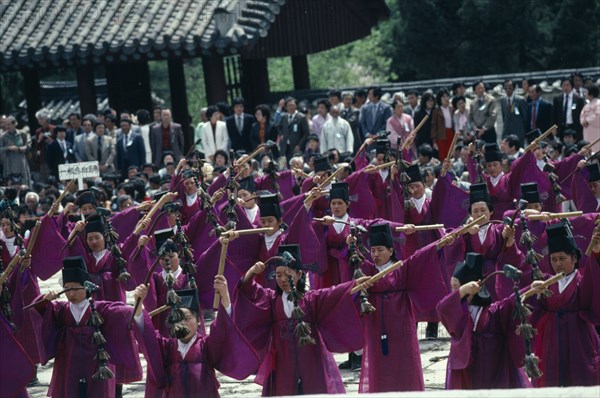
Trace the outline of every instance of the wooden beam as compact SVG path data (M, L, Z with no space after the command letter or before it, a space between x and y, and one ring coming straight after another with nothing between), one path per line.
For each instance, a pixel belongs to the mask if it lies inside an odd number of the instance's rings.
M309 68L306 54L301 56L291 56L292 64L292 70L295 90L311 89L310 85Z
M266 59L247 59L242 57L241 61L243 70L242 89L243 96L247 105L246 112L252 114L255 106L268 101L270 93L268 67L268 63Z
M77 83L78 94L80 103L81 115L85 115L91 113L95 114L97 110L97 105L94 75L93 64L89 63L84 65L80 65L76 67Z
M151 88L150 83L148 62L131 62L133 63L115 64L106 64L106 70L107 86L110 106L120 112L126 109L133 113L140 109L152 110Z
M35 130L39 127L37 120L35 116L36 112L42 108L42 102L39 69L36 68L32 69L22 69L24 89L27 105L28 124L30 129L30 134L34 134Z
M221 101L227 101L227 88L226 84L223 57L216 54L212 54L208 55L202 56L202 61L207 99L208 104L211 105Z
M174 122L181 124L184 137L185 152L187 152L193 143L193 132L191 126L191 118L189 114L187 93L183 62L181 58L168 59L168 70L170 90L172 116Z

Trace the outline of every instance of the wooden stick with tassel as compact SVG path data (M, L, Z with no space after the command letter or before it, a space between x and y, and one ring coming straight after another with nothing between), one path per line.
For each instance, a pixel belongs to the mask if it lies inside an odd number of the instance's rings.
M220 258L219 260L218 275L223 275L224 271L227 251L229 240L228 238L220 238L221 246ZM219 293L215 290L215 295L213 303L213 308L215 311L218 310L221 298Z

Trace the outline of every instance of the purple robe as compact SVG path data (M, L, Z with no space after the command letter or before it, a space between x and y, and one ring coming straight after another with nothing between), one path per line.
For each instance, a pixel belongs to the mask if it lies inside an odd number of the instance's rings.
M219 261L220 257L221 245L219 241L216 241L200 256L196 258L196 272L195 277L199 298L199 306L203 309L208 309L213 307L213 302L215 294L214 285L214 279L218 272ZM230 260L229 256L226 256L225 266L223 274L228 282L228 288L231 295L237 282L243 274L238 268L236 264Z
M584 157L578 154L574 154L564 159L556 162L551 162L554 166L554 172L558 178L558 183L560 186L563 194L568 200L572 199L571 189L574 175L573 171L575 171L580 160Z
M537 166L535 157L530 150L522 156L515 160L512 164L510 172L501 176L496 186L493 185L488 175L483 174L483 179L487 184L490 196L494 206L494 211L492 214L492 220L500 220L506 210L514 209L513 199L520 197L520 184L533 181L538 182L538 181L529 177L531 173L541 172ZM477 166L474 159L469 158L467 165L471 183L475 183L477 176Z
M519 320L512 315L515 308L514 295L483 308L480 313L475 331L471 314L466 300L461 300L459 290L451 293L438 303L437 308L441 322L451 335L451 345L447 368L446 383L446 389L485 389L508 388L524 388L532 386L524 372L519 368L525 354L523 338L515 333Z
M55 397L78 397L80 392L80 380L85 378L87 387L87 397L110 398L115 396L115 382L127 383L142 380L142 371L139 360L138 350L128 325L132 312L132 307L119 303L96 301L95 306L104 322L101 327L101 331L107 342L104 347L110 356L110 367L116 377L108 380L95 380L91 377L97 370L97 362L94 358L97 352L97 347L92 340L94 328L86 325L91 313L90 307L87 309L79 324L75 320L70 310L68 302L60 301L42 303L29 310L42 322L38 332L43 342L41 348L43 365L54 357L55 361L48 396ZM119 380L114 364L127 370L127 378ZM42 300L42 295L35 300Z
M0 356L3 360L0 360L0 396L22 398L29 397L26 388L27 383L31 381L35 373L35 368L29 357L22 347L13 335L13 331L4 316L0 313Z
M38 351L39 339L35 332L35 321L29 312L22 308L32 302L40 293L37 277L31 268L25 268L23 272L20 272L20 266L17 265L9 276L6 285L11 295L11 300L10 305L12 312L11 320L17 328L13 335L26 352L33 363L40 363L40 357ZM3 268L4 270L12 259L4 241L0 240L0 246L2 257ZM27 247L27 241L23 245Z
M587 213L598 212L598 201L589 187L589 173L586 169L582 169L574 174L572 178L571 189L572 199L574 202L576 209Z
M321 248L326 251L326 269L320 271L319 275L315 279L315 283L314 288L318 289L330 287L353 279L353 271L349 262L348 246L345 239L350 235L350 226L345 225L339 234L333 226L324 226L320 223L315 223L314 227L322 231L324 238L319 240L326 243ZM387 222L386 220L378 219L362 219L349 217L347 221L363 227L369 230L372 225ZM402 225L398 223L389 222L391 230ZM362 237L367 241L368 234ZM398 235L398 233L393 232L393 235Z
M402 187L398 175L394 179L389 181L383 179L378 171L368 175L369 186L373 196L375 199L376 209L375 213L376 217L396 222L404 223L403 200Z
M392 391L412 391L425 390L415 320L413 309L425 313L434 309L437 302L446 295L447 291L441 272L436 248L434 244L419 250L412 256L404 261L403 266L387 275L369 289L369 300L377 310L363 318L364 324L365 343L359 388L359 393L368 393ZM365 275L376 275L379 271L373 263L366 262L361 266Z
M349 352L360 349L364 344L360 322L350 291L355 282L349 282L331 288L306 292L299 305L305 313L304 320L311 328L311 335L317 343L300 346L294 332L297 321L287 317L284 311L281 294L269 289L262 288L256 283L251 281L247 283L240 283L236 288L233 313L235 322L263 360L255 381L263 386L263 396L292 395L300 393L297 381L301 381L301 391L305 394L345 393L345 389L338 369L331 352Z
M293 174L291 170L286 170L277 173L277 181L279 185L279 191L283 199L284 200L292 198L294 195L293 189L296 184ZM255 179L256 190L266 190L275 193L273 182L269 174L262 176Z
M453 179L449 172L445 177L439 177L434 187L431 198L430 209L433 221L444 224L446 228L456 228L462 225L469 215L469 193L460 188L452 183Z
M233 322L225 310L220 305L218 315L211 325L211 333L207 336L198 334L195 341L183 358L179 352L177 339L164 337L154 330L152 322L146 311L143 315L143 332L136 326L135 331L140 348L147 360L148 366L146 386L146 397L219 397L219 383L216 377L215 369L229 377L242 381L258 368L259 364L258 358L251 346Z
M121 282L117 280L119 273L119 268L115 258L108 250L98 262L93 253L85 248L77 238L72 247L69 248L69 256L83 256L90 276L90 281L101 288L94 295L100 300L120 302L126 302L126 297L125 290L130 291L134 290L136 286L133 279ZM130 239L129 244L135 240Z
M348 183L349 195L349 207L348 211L355 217L365 219L370 219L375 218L376 210L376 202L369 186L369 176L367 173L359 172L354 172L348 176L344 181Z
M473 252L480 254L484 256L483 274L484 276L497 270L501 270L505 264L509 264L519 269L525 273L529 271L523 263L523 255L517 246L516 242L510 247L508 247L503 251L504 240L502 236L503 224L496 222L490 225L483 243L481 243L478 234L472 235L467 233L455 241L453 245L444 247L445 261L448 275L451 276L454 272L457 262L464 260L466 253ZM491 295L492 301L496 301L512 295L512 282L500 274L495 278L490 278L486 283L486 287ZM525 284L530 281L521 280L521 284Z
M553 293L549 298L534 299L535 304L530 323L538 330L535 340L534 351L540 359L539 366L544 375L533 382L535 387L569 386L588 386L600 384L600 340L593 325L600 323L600 265L596 256L591 256L584 272L578 271L567 287L560 294L556 283L548 288Z

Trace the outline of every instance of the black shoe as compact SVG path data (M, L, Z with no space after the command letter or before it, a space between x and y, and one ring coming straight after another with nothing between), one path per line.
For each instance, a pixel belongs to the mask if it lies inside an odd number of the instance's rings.
M353 353L352 352L351 365L351 370L354 371L359 371L361 370L362 360L362 355L357 355Z
M438 329L439 323L428 323L426 329L426 340L437 340L438 336Z
M345 361L339 364L338 367L341 370L350 370L352 367L352 359L354 354L352 353L351 352L348 356L348 360Z

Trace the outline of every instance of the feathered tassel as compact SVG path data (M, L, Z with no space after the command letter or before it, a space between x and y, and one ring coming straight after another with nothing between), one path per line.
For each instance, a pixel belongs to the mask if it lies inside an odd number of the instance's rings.
M97 352L95 356L95 360L102 361L108 361L110 358L110 356L106 350L102 348L103 349L98 349Z
M194 263L190 261L185 261L182 265L183 272L188 275L194 275L196 272L196 267Z
M515 317L517 317L522 320L531 314L531 310L525 305L519 303L521 302L517 302L515 309Z
M98 330L93 333L93 343L97 345L104 344L106 343L106 341L103 335L100 330Z
M168 286L172 286L174 283L174 277L172 273L171 272L167 272L167 274L165 278L165 282Z
M173 289L169 289L167 293L167 304L169 305L173 305L181 302L181 299Z
M537 267L533 267L532 274L532 279L535 280L544 280L544 276L541 270L536 266Z
M415 207L412 201L410 200L405 200L404 203L405 209L410 209L415 208Z
M355 280L365 276L361 269L360 268L356 268L353 274L353 279L355 279Z
M178 323L184 320L185 317L182 311L178 308L172 308L168 317L168 322L172 324Z
M361 295L361 314L362 316L370 314L376 311L375 307L369 302L367 296L362 294Z
M105 365L100 365L97 372L93 374L92 378L96 380L106 380L114 378L114 374L113 373L108 366L104 364Z
M531 245L537 241L537 237L534 235L528 230L524 232L523 233L520 242L522 245L526 247L530 247Z
M522 334L524 338L530 340L534 338L537 333L537 329L534 328L531 324L527 323L523 323L519 325L518 324L516 331L517 336Z
M115 257L122 257L122 253L118 245L113 245L110 250L111 254Z
M171 331L170 329L171 336L176 338L178 339L185 338L190 332L190 331L183 323L179 322L178 322L171 325Z
M130 274L125 270L122 271L117 278L117 281L121 283L123 283L129 281L131 278L131 274Z
M103 324L103 320L100 314L96 311L92 311L88 320L88 326L92 326L97 328L101 326Z
M534 266L538 264L541 259L541 256L532 249L531 249L527 251L526 258L526 262L531 265Z
M561 192L560 192L555 195L556 199L555 199L558 204L562 203L568 200L567 199Z
M189 289L197 289L197 285L194 277L190 277L189 279L188 286Z
M303 346L307 344L316 344L315 339L311 335L311 329L309 324L303 321L299 321L294 331L295 334L298 338L298 342L299 346Z
M300 321L301 320L302 320L305 314L303 310L297 305L296 304L292 310L292 319Z
M528 353L524 359L524 366L526 374L532 379L540 378L543 374L539 368L538 363L539 365L539 358L532 353Z

